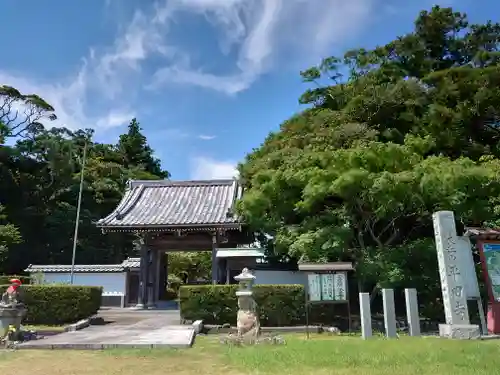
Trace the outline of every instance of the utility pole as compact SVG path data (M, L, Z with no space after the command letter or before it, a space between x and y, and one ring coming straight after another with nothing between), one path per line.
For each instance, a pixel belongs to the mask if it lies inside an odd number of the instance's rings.
M77 205L77 209L74 236L72 254L72 259L70 277L70 284L73 285L74 279L74 272L76 256L76 251L79 225L81 204L84 179L84 173L86 161L87 153L88 141L86 139L83 152L83 157L81 165L80 180L79 191Z

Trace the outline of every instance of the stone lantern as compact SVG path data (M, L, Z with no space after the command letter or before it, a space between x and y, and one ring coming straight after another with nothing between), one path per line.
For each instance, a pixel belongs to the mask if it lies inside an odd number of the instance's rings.
M239 282L239 289L235 292L238 299L237 327L238 331L238 337L249 339L249 341L255 342L260 333L260 324L257 310L257 306L253 298L253 292L252 287L256 277L245 267L240 275L235 276L235 280Z
M247 268L242 269L242 273L234 277L234 278L239 284L239 288L235 295L238 297L252 297L253 293L252 287L254 282L256 278Z

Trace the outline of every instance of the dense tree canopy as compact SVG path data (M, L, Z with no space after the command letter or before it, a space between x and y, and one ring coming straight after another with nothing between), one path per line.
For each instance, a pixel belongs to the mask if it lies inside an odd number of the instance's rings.
M262 145L251 153L239 167L240 175L247 189L238 209L254 230L261 230L273 236L274 251L299 259L319 261L352 260L356 263L361 288L385 285L420 287L437 297L437 265L433 245L431 215L434 210L451 209L463 225L495 224L499 219L500 173L500 64L499 60L500 24L489 22L482 25L469 25L466 15L435 6L432 10L421 12L416 21L414 32L371 50L361 49L348 51L343 58L328 57L320 64L301 73L305 82L315 82L315 87L306 91L299 100L310 107L283 123L279 131L270 134Z
M145 179L159 179L169 175L162 169L134 118L130 124L128 133L121 136L117 144L103 144L93 141L93 130L70 131L64 128L45 129L41 124L26 127L13 146L2 145L0 149L0 203L3 208L0 214L0 272L18 273L29 264L67 264L71 262L72 247L80 173L82 166L83 149L87 144L88 154L85 170L77 252L77 263L105 263L120 262L133 251L133 236L120 234L103 235L95 225L96 221L110 213L116 206L122 197L127 180L132 178ZM13 134L10 128L3 134Z

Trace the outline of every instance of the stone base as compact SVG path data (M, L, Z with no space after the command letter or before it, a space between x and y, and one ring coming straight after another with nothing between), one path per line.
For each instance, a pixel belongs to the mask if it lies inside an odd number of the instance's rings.
M481 339L481 331L479 325L475 325L467 324L469 325L439 324L439 333L440 337L446 338L467 340L476 339Z
M146 309L146 306L143 304L137 303L139 304L134 305L136 306L131 307L131 309L136 310L142 310Z
M16 307L0 307L0 339L6 336L9 330L9 327L13 325L17 332L19 331L22 319L26 314L27 310L23 307L18 308Z

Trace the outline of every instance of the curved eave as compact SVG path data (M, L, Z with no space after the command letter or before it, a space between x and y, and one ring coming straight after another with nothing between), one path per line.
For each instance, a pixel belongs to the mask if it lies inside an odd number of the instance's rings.
M104 223L109 221L116 217L131 205L137 197L137 195L141 193L141 189L131 189L130 187L126 189L123 197L119 203L116 207L110 214L105 217L98 220L96 225L101 228L107 225L100 225L100 223Z
M131 182L122 199L115 209L110 214L96 222L96 226L101 228L103 232L134 232L151 231L158 232L233 230L241 230L242 224L237 216L233 213L234 203L241 198L242 190L236 180L210 180L208 181L185 181L177 182L165 181L149 184L143 181Z
M212 224L190 225L182 225L176 226L172 225L168 226L162 225L122 226L102 226L98 224L97 227L101 229L103 233L110 232L180 232L211 232L220 230L231 231L242 231L244 224L242 223L236 223L232 224Z

